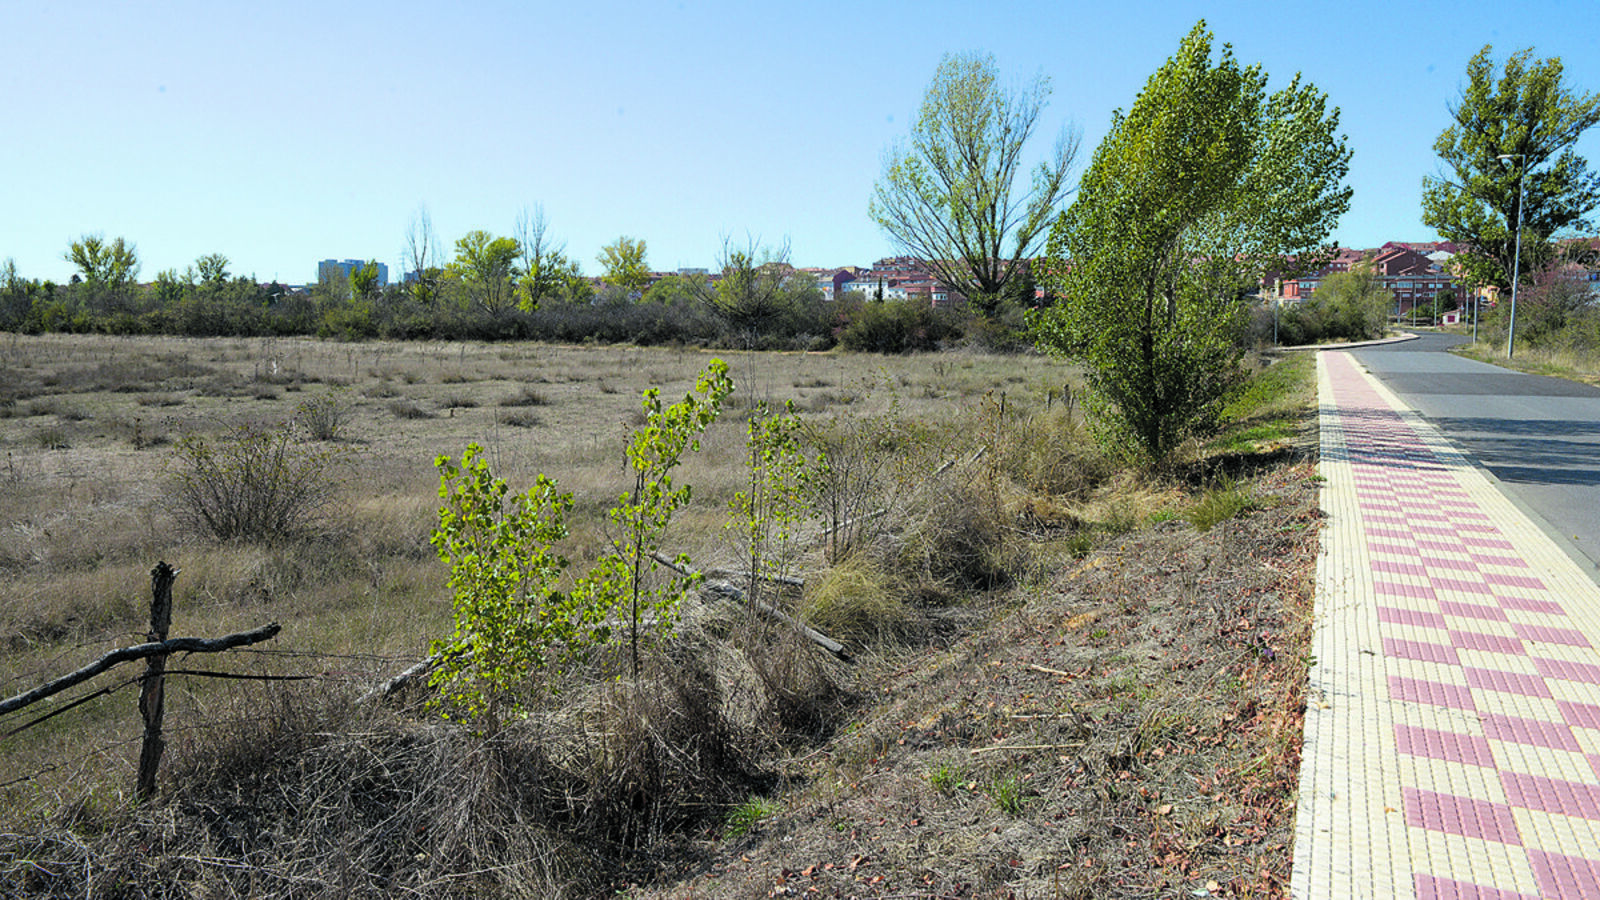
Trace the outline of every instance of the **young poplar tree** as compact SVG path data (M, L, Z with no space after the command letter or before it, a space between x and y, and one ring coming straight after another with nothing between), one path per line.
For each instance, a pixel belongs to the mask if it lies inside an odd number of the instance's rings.
M1151 77L1128 111L1114 113L1109 134L1097 149L1074 202L1056 222L1048 245L1044 283L1058 300L1031 318L1040 347L1083 362L1101 422L1131 455L1159 462L1189 437L1209 427L1240 377L1236 332L1242 297L1265 272L1306 264L1348 206L1351 191L1343 185L1350 154L1325 95L1297 78L1270 95L1260 66L1240 66L1227 44L1213 60L1212 36L1201 21L1183 40L1177 53Z
M716 418L723 402L734 388L727 363L715 358L697 378L694 390L677 403L664 406L658 389L646 390L642 403L646 421L631 437L626 448L627 463L633 474L633 484L608 514L615 531L610 551L598 560L590 574L580 581L576 592L592 599L589 604L625 610L631 625L630 652L634 676L639 673L639 639L645 613L654 614L653 630L665 634L676 624L681 600L694 581L691 577L662 573L655 555L660 551L662 537L674 514L691 500L691 486L674 483L673 474L685 453L699 449L699 436ZM687 567L690 559L683 553L676 560L679 571Z

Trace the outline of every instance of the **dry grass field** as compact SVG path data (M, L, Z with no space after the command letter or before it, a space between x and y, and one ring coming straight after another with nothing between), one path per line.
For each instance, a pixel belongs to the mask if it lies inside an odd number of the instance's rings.
M93 889L184 896L595 896L622 888L741 897L803 884L771 824L788 803L790 833L818 855L831 836L866 833L834 811L861 802L846 782L893 777L964 805L941 829L973 813L986 829L1047 809L1059 819L1070 795L1035 803L1040 777L1071 786L1074 765L1047 752L1032 775L1011 755L960 756L1011 716L1055 722L1055 714L995 712L997 703L1074 706L1067 686L1032 685L1020 699L974 694L991 657L1093 675L1077 686L1108 702L1097 739L1120 761L1149 728L1150 715L1195 717L1189 735L1245 734L1206 752L1264 759L1275 786L1298 755L1282 735L1292 714L1310 521L1304 458L1283 448L1307 408L1303 372L1253 396L1232 417L1230 434L1163 478L1121 470L1084 436L1074 369L1043 357L975 355L728 354L737 393L678 477L696 491L664 542L705 569L738 567L726 506L746 478L743 416L749 401L792 402L804 421L832 434L875 422L870 449L886 459L878 488L883 538L847 565L830 566L815 542L796 562L807 587L784 600L792 611L847 643L855 659L845 666L803 643L707 608L637 681L604 672L566 687L563 701L485 746L416 706L353 709L351 699L424 656L452 627L446 569L428 542L439 502L434 458L479 443L495 472L520 490L545 472L576 496L569 553L578 569L605 543L604 511L628 485L622 450L648 387L681 398L713 354L693 349L0 335L0 697L13 695L145 635L151 566L163 559L179 567L171 634L210 636L281 622L276 641L183 666L312 679L293 684L174 678L168 688L163 802L134 812L130 801L140 729L135 666L101 678L110 693L0 740L0 875L19 878L17 892L69 896ZM332 439L300 438L294 446L326 458L335 499L311 535L281 542L220 542L184 527L173 489L187 439L217 439L244 423L322 425ZM1034 859L1026 884L1048 884L1047 842L1022 853L1013 840L998 850L964 841L940 889L987 897L1008 883L988 855ZM1230 685L1202 708L1169 687L1173 628L1207 633L1181 645L1204 690ZM920 880L816 882L835 895L938 896ZM1066 657L995 652L1022 620L1029 635L1084 646ZM1234 619L1273 623L1279 663L1262 666ZM1245 889L1283 860L1282 846L1237 866ZM1097 883L1083 866L1071 895L1134 896ZM0 720L0 736L66 700ZM741 878L703 879L739 867L725 853L747 855ZM1239 515L1254 523L1239 530L1200 531ZM1236 837L1226 828L1194 837L1195 847ZM1145 616L1141 602L1159 596L1172 608ZM1265 848L1283 822L1257 829Z
M373 680L425 654L430 640L448 635L450 612L445 569L427 543L438 503L434 458L479 442L497 473L519 488L544 471L578 496L580 538L625 487L621 458L624 438L640 421L640 394L651 386L681 397L711 354L691 350L568 347L524 344L332 343L293 339L202 340L0 335L0 569L6 576L0 591L0 693L13 694L113 647L137 641L146 628L150 567L163 558L179 568L172 634L213 635L279 620L286 628L272 652L311 652L307 665L357 683ZM347 463L337 515L321 540L280 546L222 545L179 529L169 498L175 443L188 433L217 434L238 423L292 421L301 403L332 397L348 418L333 446ZM958 443L958 424L975 416L987 391L1003 392L1016 413L1041 407L1048 390L1060 391L1071 373L1059 364L1035 357L734 354L735 407L748 397L795 402L808 417L881 415L896 403L905 419L951 430L945 438ZM720 528L725 503L741 479L743 431L738 415L726 415L682 475L700 493L681 530L682 548L709 565L730 562ZM81 752L67 781L77 786L99 772L116 782L129 751L123 741L139 731L130 693L89 706L54 735ZM39 758L10 749L8 769L21 777L33 762L59 755L48 747ZM179 694L171 717L175 729L195 720ZM281 661L273 670L296 671L306 666Z

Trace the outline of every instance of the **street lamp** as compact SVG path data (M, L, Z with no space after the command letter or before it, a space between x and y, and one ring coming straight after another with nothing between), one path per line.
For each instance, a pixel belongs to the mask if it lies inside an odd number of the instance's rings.
M1520 245L1522 228L1526 154L1500 154L1496 158L1503 161L1514 159L1520 160L1518 167L1518 178L1519 192L1517 210L1516 236L1510 317L1508 328L1507 359L1513 358L1517 300L1517 292L1520 263Z

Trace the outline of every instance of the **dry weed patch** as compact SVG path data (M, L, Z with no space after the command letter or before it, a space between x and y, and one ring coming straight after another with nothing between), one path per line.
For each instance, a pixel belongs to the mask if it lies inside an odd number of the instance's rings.
M970 632L943 652L887 655L859 714L824 749L795 760L786 774L797 787L749 838L708 846L691 871L636 896L1039 897L1285 896L1289 871L1317 522L1312 466L1302 463L1272 470L1256 486L1275 503L1201 533L1176 520L1134 530L1025 590L992 627Z
M427 542L440 503L433 458L479 442L497 475L522 488L549 472L574 494L571 564L583 571L611 538L603 512L618 500L622 438L640 423L639 393L652 386L675 401L708 357L694 350L465 343L335 344L303 340L136 340L57 335L8 341L0 350L31 387L0 384L0 482L0 522L14 538L0 552L1 683L20 689L142 635L149 565L163 557L180 567L173 634L213 634L281 621L280 641L217 662L235 674L314 676L291 685L178 678L168 690L170 755L157 804L133 809L127 799L138 727L129 692L115 693L5 741L14 780L0 787L0 882L31 896L604 896L927 895L1146 896L1207 882L1266 893L1284 868L1284 798L1299 741L1289 675L1296 672L1312 523L1304 468L1227 471L1264 501L1199 533L1180 517L1200 486L1120 475L1086 439L1066 368L1035 357L956 354L916 358L767 353L734 355L735 395L681 472L695 494L662 542L706 571L739 567L725 527L729 500L748 485L744 423L734 411L796 399L812 449L831 448L843 468L820 486L829 512L808 523L797 568L807 585L770 590L770 601L846 643L848 663L751 607L706 590L686 606L677 637L645 655L639 676L613 646L556 685L529 683L523 715L487 739L439 720L413 686L380 703L354 700L421 657L451 627L447 574ZM222 543L181 533L164 485L183 440L217 441L243 425L284 419L326 397L338 398L336 428L311 447L348 454L352 472L319 526L294 539ZM76 421L20 414L35 402L88 412ZM46 450L33 435L44 426L68 431L70 448Z

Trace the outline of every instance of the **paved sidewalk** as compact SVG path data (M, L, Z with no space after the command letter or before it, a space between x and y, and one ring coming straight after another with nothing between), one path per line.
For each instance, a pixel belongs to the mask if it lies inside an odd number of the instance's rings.
M1315 620L1291 895L1300 898L1469 898L1503 900L1600 897L1600 609L1600 589L1480 471L1345 353L1323 352L1318 362L1325 531L1318 569Z

